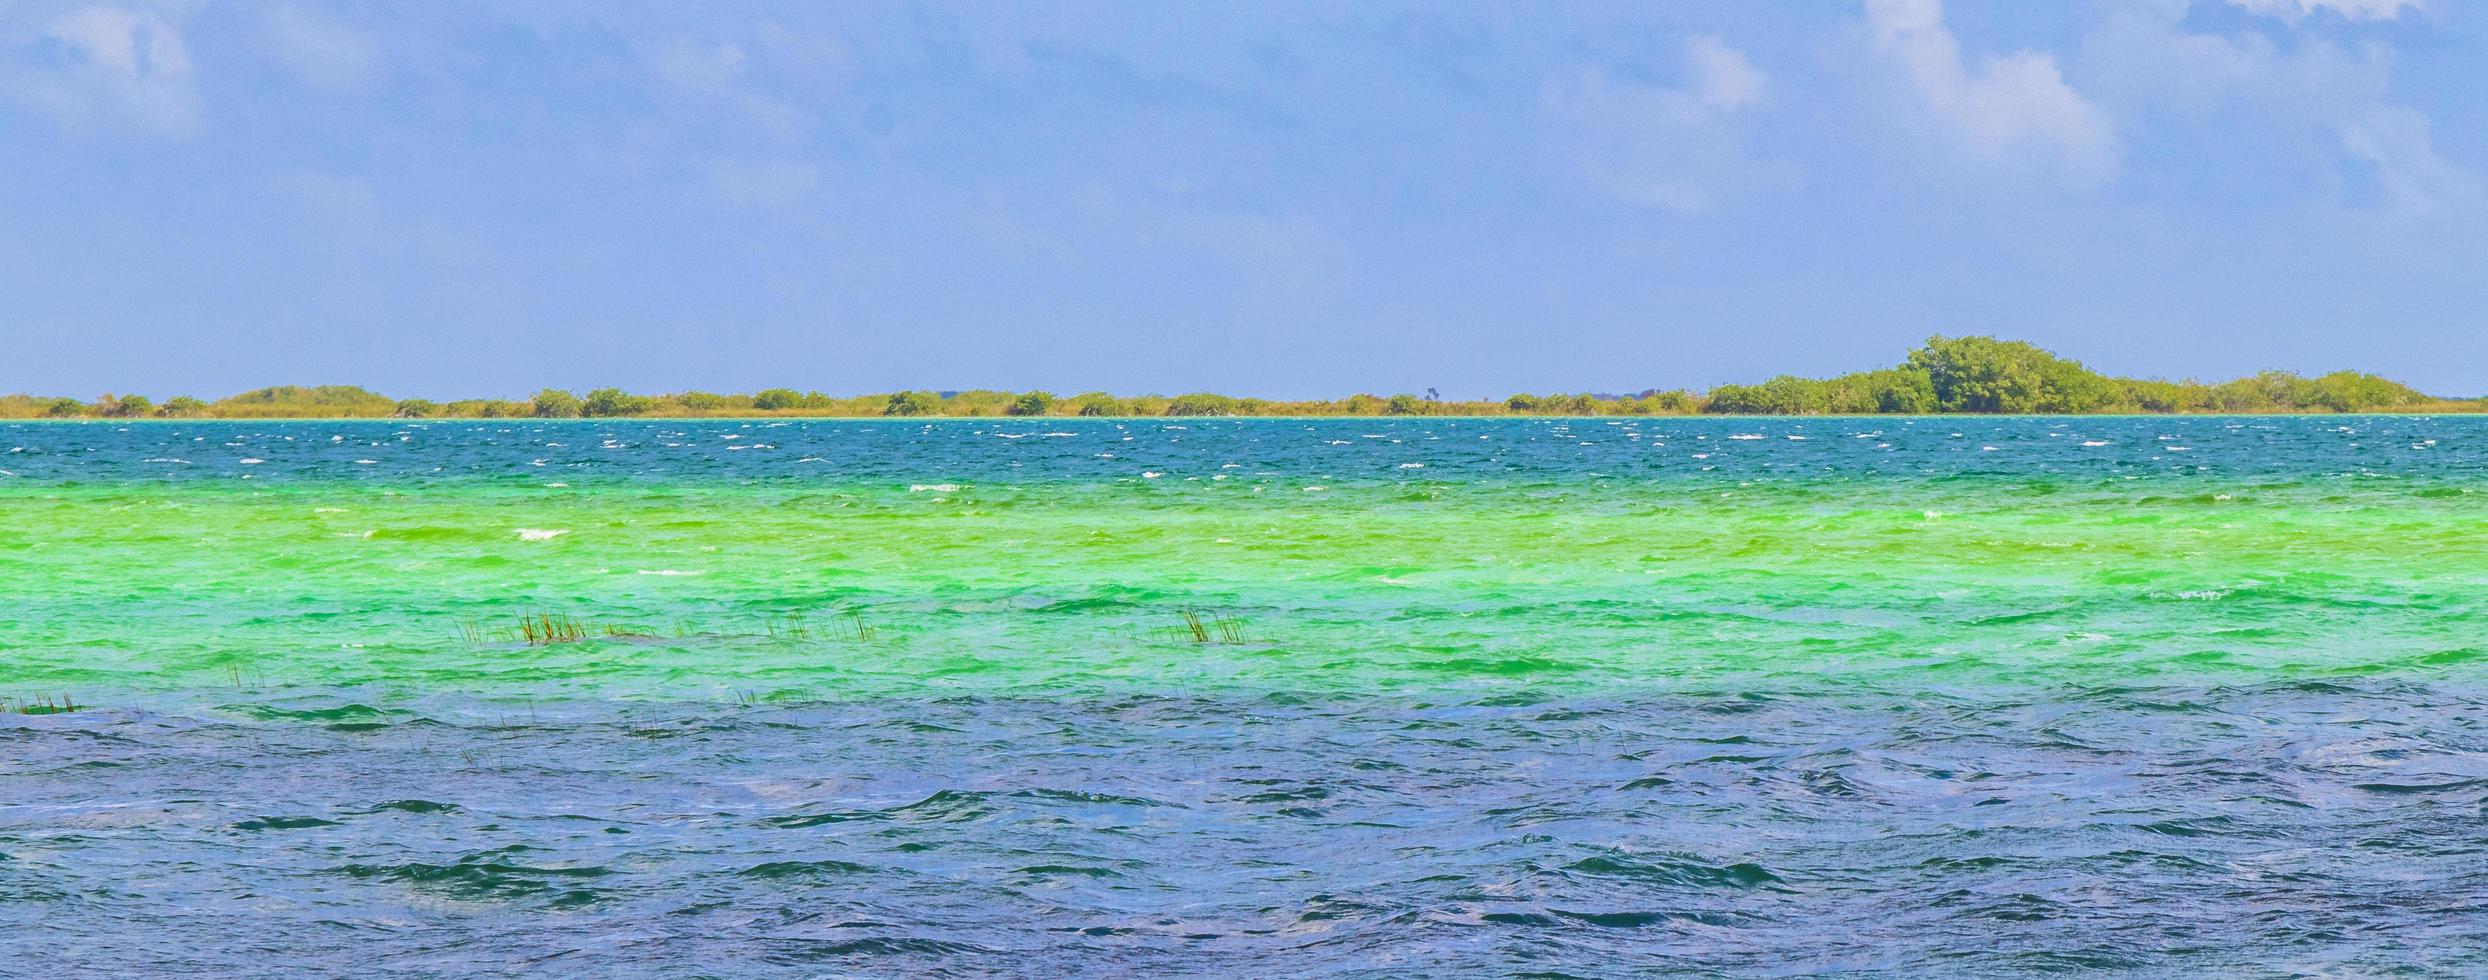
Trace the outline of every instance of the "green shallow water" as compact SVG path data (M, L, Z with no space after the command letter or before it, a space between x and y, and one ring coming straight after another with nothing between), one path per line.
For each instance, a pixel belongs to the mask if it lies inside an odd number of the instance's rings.
M1159 468L1118 461L1099 473L1029 472L996 439L918 473L703 474L675 479L664 462L517 468L518 458L483 460L475 476L264 469L123 479L0 481L0 593L10 598L0 690L86 695L254 683L629 696L830 698L968 692L1466 689L1502 685L1660 689L1751 676L1792 684L1895 673L1944 684L2234 680L2459 670L2479 656L2488 552L2478 500L2460 480L2365 477L2319 457L2301 472L2092 474L2048 470L1852 472L1832 461L1813 472L1631 472L1606 449L1527 469L1461 457L1406 469L1407 442L1373 450L1380 472L1341 474L1330 459ZM491 635L546 613L633 635L535 647ZM1736 443L1717 427L1680 452L1794 454L1803 443ZM1192 642L1184 611L1210 621L1212 643ZM2027 450L2083 455L2063 437Z

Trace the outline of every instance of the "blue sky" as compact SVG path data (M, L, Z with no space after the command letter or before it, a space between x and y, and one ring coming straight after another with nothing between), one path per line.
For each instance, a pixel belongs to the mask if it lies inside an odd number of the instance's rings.
M361 383L399 396L519 395L544 385L679 389L989 387L1311 396L1440 388L1446 396L1690 386L1885 365L1931 332L2026 337L2113 372L2220 378L2263 368L2379 370L2445 395L2488 391L2488 6L2441 0L2139 0L2127 3L1116 3L118 2L0 2L0 390L220 395L268 383Z

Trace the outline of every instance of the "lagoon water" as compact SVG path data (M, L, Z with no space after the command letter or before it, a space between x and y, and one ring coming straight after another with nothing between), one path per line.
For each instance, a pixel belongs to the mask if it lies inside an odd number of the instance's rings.
M74 699L78 712L0 716L0 961L56 974L1372 974L1601 975L1646 970L1986 975L2090 967L2149 973L2484 973L2488 912L2488 419L2362 417L16 423L0 426L0 697Z

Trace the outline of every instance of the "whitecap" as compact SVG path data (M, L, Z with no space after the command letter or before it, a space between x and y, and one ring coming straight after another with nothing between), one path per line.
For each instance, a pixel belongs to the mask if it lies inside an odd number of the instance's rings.
M265 460L253 457L247 457L239 460L238 463L242 465L250 465L263 464Z
M1741 441L1762 440L1764 436L1757 434L1733 434L1728 437L1728 439Z
M962 488L957 484L945 483L943 484L912 484L909 488L909 492L939 492L943 493L956 492Z
M1160 478L1165 474L1155 471L1142 471L1141 476L1145 479L1156 479Z
M571 532L567 529L550 529L520 528L515 532L521 541L542 541L549 540Z
M666 569L649 570L648 569L635 570L636 574L643 575L672 577L681 576L693 576L703 574L703 572Z
M1417 469L1424 468L1426 464L1413 462L1411 463L1403 463L1398 465L1398 469Z
M2103 447L2111 444L2103 440L2086 440L2079 444L2084 447Z

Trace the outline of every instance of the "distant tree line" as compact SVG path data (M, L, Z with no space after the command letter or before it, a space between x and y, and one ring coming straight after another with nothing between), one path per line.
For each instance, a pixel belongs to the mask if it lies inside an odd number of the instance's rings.
M1501 401L1443 401L1429 396L1356 394L1343 399L1283 401L1205 393L1121 397L1098 391L1063 397L1046 391L908 391L850 397L776 387L744 395L694 391L649 396L606 387L584 393L548 388L528 399L400 400L354 386L281 386L258 389L211 402L183 395L157 403L144 396L106 394L94 400L0 395L0 418L516 418L774 416L818 417L1487 415L1894 414L2240 413L2485 410L2488 402L2435 398L2376 375L2343 370L2311 378L2276 370L2216 383L2111 377L2028 343L1983 336L1937 337L1893 367L1826 378L1776 377L1756 385L1722 385L1706 393L1657 389L1633 394L1518 394Z
M1725 414L1920 414L1953 413L2018 414L2344 412L2429 407L2454 410L2480 407L2475 403L2435 399L2405 385L2371 374L2343 370L2312 378L2274 370L2220 383L2125 378L2103 375L2029 343L1980 336L1938 337L1913 352L1897 367L1820 379L1780 376L1757 385L1725 385L1708 392L1700 411Z

